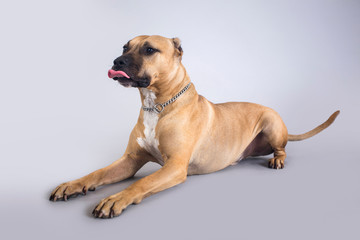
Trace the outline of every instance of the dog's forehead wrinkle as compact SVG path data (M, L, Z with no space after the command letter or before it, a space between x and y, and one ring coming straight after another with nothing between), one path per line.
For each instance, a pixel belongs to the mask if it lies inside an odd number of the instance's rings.
M150 47L154 48L158 50L163 50L170 53L168 50L172 48L173 48L173 40L171 39L156 35L149 36L147 35L142 35L144 36L139 36L134 38L128 42L128 48L132 48L132 50L137 49L139 49L145 47Z
M126 44L127 45L130 47L131 45L131 47L136 46L142 43L148 36L139 36L137 37L136 37L128 41Z

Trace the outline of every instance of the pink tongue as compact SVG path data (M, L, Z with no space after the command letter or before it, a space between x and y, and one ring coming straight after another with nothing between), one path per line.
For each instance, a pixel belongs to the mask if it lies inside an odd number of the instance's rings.
M110 69L108 72L108 77L110 78L119 77L123 77L130 78L125 72L121 71L117 71Z

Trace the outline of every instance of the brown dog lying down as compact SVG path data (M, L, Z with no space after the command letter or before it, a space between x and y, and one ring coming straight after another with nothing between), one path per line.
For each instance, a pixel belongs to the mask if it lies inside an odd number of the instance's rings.
M340 111L333 113L327 121L309 132L299 135L290 135L280 116L274 110L257 104L242 102L234 102L218 104L211 103L197 92L181 62L183 52L178 38L171 39L159 36L139 36L129 41L124 47L123 55L114 60L114 64L108 75L125 87L138 87L143 105L137 122L131 133L126 151L122 157L110 165L83 177L60 185L51 194L50 200L66 200L70 197L81 193L85 194L99 186L117 182L132 177L145 164L149 161L159 163L163 168L139 180L120 192L102 200L93 211L94 216L100 218L111 218L119 215L130 204L140 203L144 198L185 181L188 175L211 173L222 169L250 156L259 156L274 153L274 157L269 160L269 167L276 169L283 168L286 156L285 147L288 141L299 141L313 136L329 126L335 119Z

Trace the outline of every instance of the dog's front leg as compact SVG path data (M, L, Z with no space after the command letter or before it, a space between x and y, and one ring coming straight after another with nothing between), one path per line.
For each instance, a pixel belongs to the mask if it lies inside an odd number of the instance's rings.
M139 180L121 192L120 192L102 200L95 208L93 212L93 216L100 218L111 218L120 215L123 210L130 204L137 204L141 202L144 198L161 191L186 181L187 175L188 161L178 158L180 159L170 159L166 162L162 168L150 175Z
M108 166L101 169L95 171L79 179L67 182L60 185L51 193L50 200L54 201L59 200L64 200L66 201L69 197L78 195L79 194L86 194L87 190L93 191L96 187L107 184L115 183L133 176L147 161L140 156L134 156L131 154L126 154L118 160L114 162Z

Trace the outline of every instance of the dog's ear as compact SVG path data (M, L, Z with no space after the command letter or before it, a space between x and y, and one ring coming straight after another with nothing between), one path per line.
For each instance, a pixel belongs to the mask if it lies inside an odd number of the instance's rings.
M183 54L183 50L181 46L181 42L179 38L172 38L174 46L177 52L179 57L181 58Z

